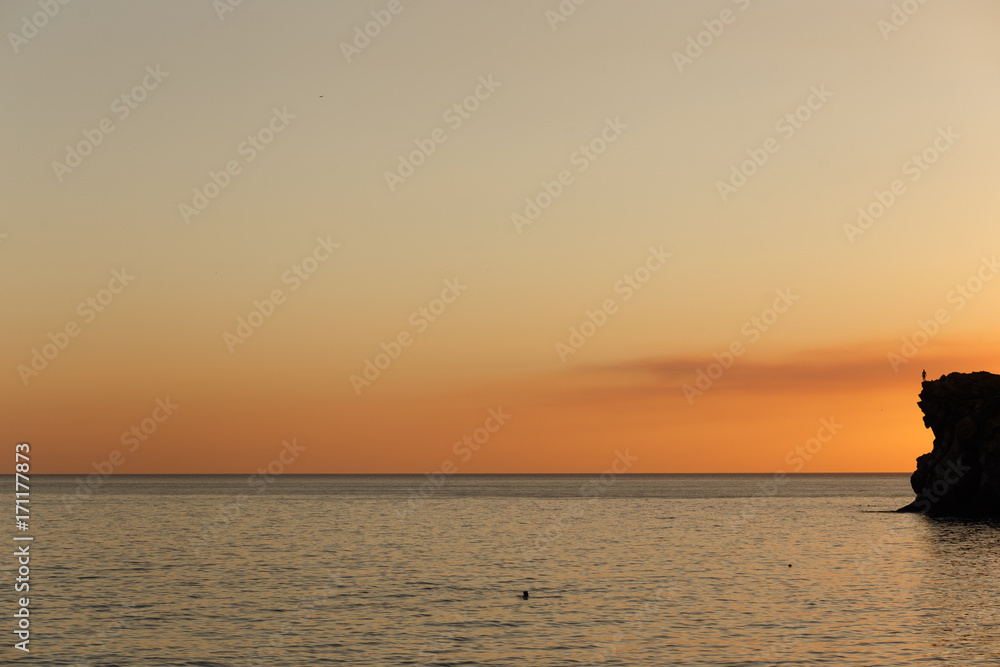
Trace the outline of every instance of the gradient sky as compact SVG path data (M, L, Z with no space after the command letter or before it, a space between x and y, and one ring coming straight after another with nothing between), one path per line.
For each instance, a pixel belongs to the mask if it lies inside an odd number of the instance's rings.
M285 3L246 0L222 16L208 1L68 3L27 39L13 38L40 9L39 3L13 0L1 4L2 197L0 252L3 298L0 398L6 442L31 441L36 472L82 474L121 451L116 473L250 473L276 459L286 439L307 447L287 473L433 472L449 461L460 472L600 472L628 448L635 472L909 471L932 443L916 403L921 375L998 368L1000 286L989 260L1000 250L998 166L1000 151L1000 5L988 0L928 2L891 33L893 1L809 3L786 0L586 3L552 28L559 2L402 1L400 13L348 61L342 48L389 0ZM223 336L277 288L285 302L233 352ZM565 169L573 180L535 222L518 230L511 218ZM609 298L618 309L565 363L556 346ZM350 379L404 331L413 340L377 379L357 392ZM385 175L439 127L448 138L391 192ZM690 405L682 390L736 341L746 351ZM241 171L188 223L179 208L232 160ZM115 127L71 172L57 175L53 165L106 119ZM898 371L886 357L940 310L945 321ZM766 144L773 148L763 165L724 201L717 183ZM81 329L36 376L22 377L36 351L73 321ZM312 253L319 237L340 245L297 290L286 272ZM901 194L861 236L844 230L898 178ZM672 256L628 300L620 282L660 247ZM295 116L249 163L240 144L272 122L274 108ZM511 416L477 451L453 447L500 407ZM121 440L168 398L177 406L133 452ZM134 279L88 322L85 307L123 267ZM476 92L481 77L499 83L456 128L445 112ZM467 288L423 331L418 316L455 279ZM167 73L123 119L117 99L142 83L149 67ZM625 127L582 172L579 148L600 136L609 119ZM814 88L830 93L791 134L777 123L809 100ZM779 289L798 297L758 338L751 317L766 317ZM817 435L823 418L843 425L807 461L794 452ZM722 32L680 69L675 55L706 29ZM923 171L908 161L937 142L946 149Z

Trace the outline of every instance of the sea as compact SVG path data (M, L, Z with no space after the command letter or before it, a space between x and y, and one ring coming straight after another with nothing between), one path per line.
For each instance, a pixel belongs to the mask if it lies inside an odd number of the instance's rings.
M8 536L32 536L30 543L29 592L13 592L19 566L12 545L0 564L7 596L0 664L135 666L481 665L531 667L599 665L1000 665L1000 527L996 523L938 519L891 512L914 498L905 474L706 475L702 474L608 475L285 475L260 483L244 476L115 476L103 478L32 476L28 531L8 530ZM30 598L30 655L14 648L18 597ZM2 490L14 496L9 478Z

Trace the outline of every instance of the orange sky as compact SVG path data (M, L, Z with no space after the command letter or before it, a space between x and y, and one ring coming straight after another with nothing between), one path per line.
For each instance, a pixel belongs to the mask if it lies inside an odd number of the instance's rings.
M270 464L292 438L303 448L288 473L432 472L453 464L457 472L600 472L625 448L638 458L631 472L908 471L932 443L916 406L920 374L997 369L1000 287L997 175L1000 48L995 33L1000 7L986 0L928 3L891 31L892 2L795 3L706 0L674 6L646 0L623 6L588 2L564 22L545 14L559 3L409 4L362 47L347 47L385 3L245 3L219 17L209 2L136 5L122 1L64 7L29 39L9 39L0 74L4 91L0 272L4 283L0 391L7 440L32 442L35 472L84 474L107 465L123 473L250 473ZM0 9L0 22L16 34L38 6L17 0ZM799 452L821 430L825 441L805 460ZM894 370L889 353L913 357ZM731 368L710 365L734 350ZM828 419L843 425L828 439Z

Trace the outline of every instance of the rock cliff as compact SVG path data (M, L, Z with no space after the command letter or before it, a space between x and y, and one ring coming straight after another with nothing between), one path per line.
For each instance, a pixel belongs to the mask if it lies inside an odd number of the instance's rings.
M924 414L924 425L932 430L935 437L932 451L917 458L917 467L911 478L911 485L917 496L913 502L897 511L923 513L934 516L979 517L1000 517L1000 375L984 372L952 373L935 380L923 382L918 404Z

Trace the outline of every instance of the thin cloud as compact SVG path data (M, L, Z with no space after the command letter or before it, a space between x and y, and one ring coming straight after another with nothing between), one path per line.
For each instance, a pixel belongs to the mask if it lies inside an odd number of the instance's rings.
M595 391L632 395L679 394L685 385L695 387L700 373L714 375L709 392L779 393L849 391L861 393L875 389L910 384L919 379L921 370L928 369L928 376L932 378L955 371L983 370L996 367L1000 359L994 349L983 349L982 345L941 344L921 350L895 372L888 361L886 348L868 344L798 352L784 359L749 359L739 356L719 375L720 363L711 355L700 357L681 356L637 359L619 363L585 367L580 371L588 377L579 388L588 393Z

